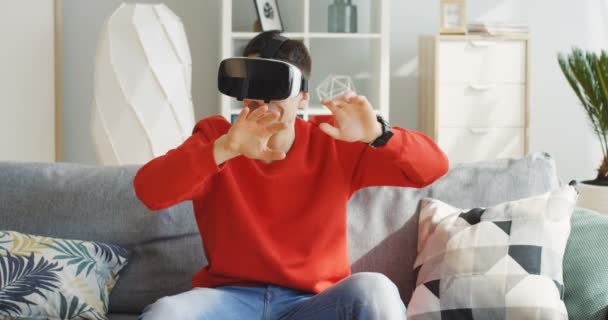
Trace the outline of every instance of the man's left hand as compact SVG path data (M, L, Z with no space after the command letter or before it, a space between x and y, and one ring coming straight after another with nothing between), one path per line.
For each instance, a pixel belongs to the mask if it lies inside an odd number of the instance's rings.
M382 134L382 128L371 105L365 96L351 94L338 97L332 100L322 100L321 104L327 107L333 113L335 120L335 126L325 123L320 124L320 129L330 136L338 140L350 142L360 141L366 143L372 142Z

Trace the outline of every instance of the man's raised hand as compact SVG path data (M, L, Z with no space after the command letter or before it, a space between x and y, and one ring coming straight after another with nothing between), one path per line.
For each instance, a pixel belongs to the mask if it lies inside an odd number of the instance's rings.
M374 110L368 100L364 96L354 95L353 93L330 100L324 100L320 102L329 109L334 116L335 122L335 126L325 123L320 124L320 129L335 139L350 142L358 141L368 143L374 140L382 134L382 128L376 117Z
M287 123L274 121L280 116L277 112L269 111L267 105L263 105L252 111L246 106L242 109L238 117L227 133L216 141L216 161L218 164L224 160L222 156L222 150L217 151L217 149L222 149L232 155L224 158L231 158L239 155L243 155L249 158L267 161L282 160L287 156L284 152L268 148L268 142L271 136L287 128Z

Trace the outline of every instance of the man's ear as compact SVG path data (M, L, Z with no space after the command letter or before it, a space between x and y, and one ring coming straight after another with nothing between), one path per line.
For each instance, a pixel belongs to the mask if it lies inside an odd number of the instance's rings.
M301 98L299 102L298 107L300 109L304 109L307 105L308 104L310 95L309 92L301 92Z

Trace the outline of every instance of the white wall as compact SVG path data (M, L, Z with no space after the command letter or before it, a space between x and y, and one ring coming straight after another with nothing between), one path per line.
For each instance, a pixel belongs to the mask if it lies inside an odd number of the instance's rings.
M0 1L0 37L2 44L0 51L0 96L2 100L0 105L0 160L54 162L55 158L55 91L54 16L54 5L52 0L21 0L19 1Z
M532 30L530 151L546 151L556 159L560 175L563 180L593 178L600 159L600 147L592 133L583 110L561 74L556 61L557 52L569 50L573 45L591 49L606 47L605 21L601 15L603 8L600 0L468 0L469 21L481 19L495 19L527 22ZM98 32L104 20L120 2L116 0L93 1L63 0L64 48L63 66L64 78L63 94L64 104L64 161L94 163L95 156L88 132L94 55ZM391 4L391 65L393 71L391 81L391 117L393 124L413 129L417 128L417 35L438 32L438 1L393 0ZM193 98L197 118L217 113L218 105L215 79L219 54L219 0L167 0L163 1L183 19L190 42L193 61Z

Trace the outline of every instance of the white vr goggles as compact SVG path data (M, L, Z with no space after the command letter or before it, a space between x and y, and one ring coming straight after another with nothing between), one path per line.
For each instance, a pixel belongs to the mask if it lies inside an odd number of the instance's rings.
M223 60L220 64L218 72L218 87L219 91L226 95L237 98L239 100L247 99L262 100L266 102L273 100L283 100L298 95L301 91L308 92L308 82L299 68L287 62L274 59L273 58L283 44L288 39L279 35L275 35L261 53L259 58L242 57L230 58Z

